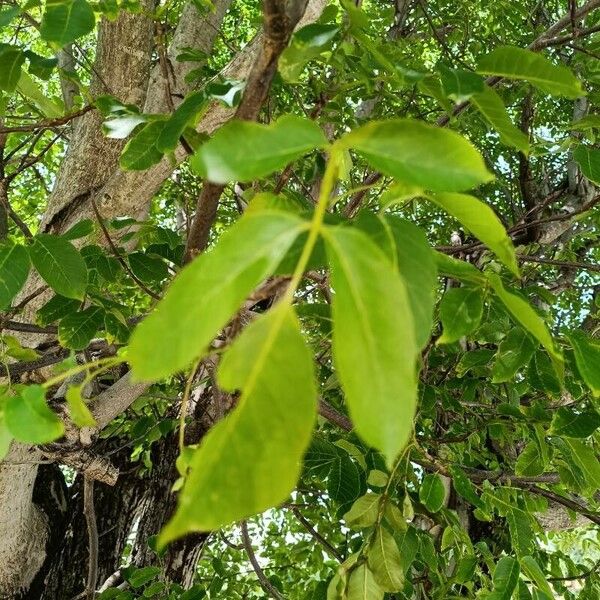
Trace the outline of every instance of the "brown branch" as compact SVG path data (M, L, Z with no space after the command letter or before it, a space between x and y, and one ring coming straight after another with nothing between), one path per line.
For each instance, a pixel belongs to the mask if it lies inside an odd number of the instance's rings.
M242 120L255 121L266 98L276 71L279 57L286 47L295 26L303 14L308 0L294 0L286 13L285 3L278 0L263 0L264 40L250 73L241 102L236 111L234 118ZM185 254L186 264L206 248L212 226L216 218L219 201L226 186L205 181L198 199L196 213L189 232Z
M242 536L243 544L251 564L262 588L267 595L279 600L284 600L283 597L266 576L256 558L249 535L246 521L242 521L240 525Z
M517 260L524 262L530 262L551 265L559 267L578 269L581 269L594 272L600 272L600 265L596 265L588 263L574 262L540 258L539 257L523 255L517 255Z
M89 560L88 565L88 574L86 588L86 599L93 600L95 597L95 591L98 574L98 534L94 503L94 481L87 476L84 476L84 512L86 520L88 535Z

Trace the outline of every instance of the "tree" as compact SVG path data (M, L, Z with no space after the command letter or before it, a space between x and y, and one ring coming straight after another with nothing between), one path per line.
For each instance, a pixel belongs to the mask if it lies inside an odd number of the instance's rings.
M50 0L6 3L0 11L0 352L0 598L283 598L345 600L436 598L597 598L600 592L598 537L600 351L598 209L600 180L598 59L600 0L541 1L338 0L196 0L189 2Z

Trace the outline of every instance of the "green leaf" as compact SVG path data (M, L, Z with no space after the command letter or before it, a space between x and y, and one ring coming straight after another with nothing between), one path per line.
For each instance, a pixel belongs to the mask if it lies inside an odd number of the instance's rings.
M349 526L355 529L359 529L372 526L377 520L381 495L369 492L356 500L349 511L344 515L344 519Z
M30 265L29 256L26 249L21 245L4 244L0 246L0 310L3 310L10 306L13 299L22 288L26 281L29 271Z
M592 392L595 397L600 397L600 344L597 340L587 336L582 331L571 331L567 336L573 347L577 368L583 379Z
M14 92L21 76L21 67L25 60L24 54L18 47L7 44L0 44L0 90L10 93Z
M515 327L509 331L498 347L492 371L492 383L497 383L509 381L513 378L519 369L528 364L536 349L536 345L528 334L521 327Z
M521 556L531 554L534 544L534 536L529 516L525 511L511 507L506 517L508 522L511 542L517 556Z
M528 476L536 476L542 474L544 471L544 464L537 445L534 441L530 441L525 447L517 459L515 466L515 472L517 475Z
M348 583L344 600L383 600L384 595L383 591L376 582L373 574L366 564L362 564L351 572Z
M564 443L568 448L571 453L572 459L582 472L584 476L589 489L596 491L600 488L600 464L594 450L583 442L579 440L567 437L563 438Z
M494 179L487 169L481 156L469 142L453 131L432 126L419 121L406 119L398 119L386 121L374 121L345 135L338 143L341 147L354 149L366 159L373 167L402 182L434 191L460 191L469 189Z
M37 359L39 356L38 352L32 348L24 347L16 337L4 334L1 338L1 342L5 347L4 351L6 355L19 361L29 362Z
M284 79L289 82L297 82L300 75L306 64L311 60L318 57L321 53L330 48L333 40L339 30L338 25L330 24L313 23L303 27L294 33L288 46L281 55L278 64L279 71Z
M458 467L454 466L450 468L453 485L457 493L474 506L482 510L486 507L483 502L478 496L472 483L465 473Z
M476 329L480 322L483 314L483 290L478 287L462 287L458 288L450 288L444 295L440 304L440 316L443 326L443 333L437 341L437 344L452 343L467 335Z
M131 138L124 148L120 158L120 166L125 170L145 170L161 161L163 154L157 147L157 141L160 137L164 129L166 121L162 120L157 120L146 124Z
M439 511L444 505L446 495L446 491L442 480L438 474L427 474L423 479L419 492L419 500L430 512L434 513Z
M29 249L30 258L34 266L40 275L56 293L69 298L82 300L87 286L87 268L84 260L81 255L70 242L59 236L46 234L38 234L34 239L34 243Z
M509 146L516 148L525 154L529 154L529 140L527 135L512 123L502 99L494 89L486 85L482 91L473 95L471 99L472 104L477 108L486 120L498 133L502 142Z
M578 412L568 407L560 407L554 412L549 435L555 435L576 438L586 438L593 434L600 425L600 416L594 409L589 409Z
M65 395L69 409L69 413L72 420L78 427L94 427L97 423L82 397L80 386L69 386Z
M152 283L161 282L169 276L168 266L164 261L157 257L148 255L142 252L134 252L127 255L127 259L132 272L143 282L148 283Z
M494 291L516 321L525 329L543 346L553 359L554 366L560 379L562 379L564 367L562 354L556 345L544 321L525 299L506 288L498 275L492 273L488 273L488 279Z
M495 568L493 576L493 591L488 598L491 600L510 600L519 580L520 569L518 561L514 558L506 555L499 560Z
M46 403L44 387L37 385L32 385L24 388L20 394L7 399L4 412L6 425L14 438L20 441L35 444L42 444L51 442L61 437L64 433L64 426L62 422Z
M559 395L561 391L561 383L558 377L550 359L546 353L541 351L536 351L532 358L529 366L527 379L530 385L535 389L541 390L553 395Z
M440 73L440 77L445 94L456 102L461 102L470 98L475 94L484 91L485 83L482 77L473 72L459 69L451 69L440 63L438 70Z
M580 144L573 152L573 158L579 165L582 173L588 180L597 185L600 185L600 150L594 149Z
M244 216L223 235L216 246L196 259L180 272L153 313L138 326L132 336L128 355L135 377L149 381L168 376L183 368L202 355L220 330L236 312L250 292L273 271L294 240L307 226L299 217L286 213L272 211Z
M440 274L455 279L471 283L481 284L485 283L485 275L470 263L457 259L451 257L438 251L434 251L435 261Z
M585 92L580 82L568 68L555 64L540 54L524 49L512 46L500 46L481 58L478 63L477 71L484 74L493 75L527 81L546 93L573 99L584 96Z
M186 98L177 108L166 122L164 122L163 127L156 142L156 148L163 153L169 152L175 149L186 127L195 120L198 115L207 104L207 100L206 95L202 92L191 92Z
M393 592L400 591L404 584L404 573L400 553L396 542L393 536L383 527L379 525L374 539L369 547L368 554L368 565L376 582L384 592Z
M34 106L47 117L52 118L57 118L62 116L64 109L62 105L49 98L47 93L43 92L27 73L22 72L17 85L17 90L33 103Z
M89 307L82 311L70 313L60 321L58 331L58 338L61 345L67 348L75 350L81 350L87 347L89 343L103 323L103 310L98 307Z
M88 219L82 219L68 229L65 233L61 235L64 239L69 240L81 239L90 235L94 232L95 228L94 220Z
M471 195L463 194L440 193L427 196L427 198L442 208L460 222L463 226L477 237L493 251L504 265L513 273L518 276L519 272L513 244L501 222L491 207Z
M38 310L36 317L37 322L42 326L46 326L59 320L77 310L81 301L57 295L52 298Z
M190 161L190 166L195 173L215 183L223 184L235 181L245 182L264 177L278 170L312 150L327 145L327 141L319 126L311 120L293 115L284 115L269 126L246 121L231 121L219 129L210 140L201 146Z
M384 218L384 223L388 227L394 242L398 268L405 285L413 318L416 342L419 348L423 348L429 339L433 323L433 311L436 299L437 284L437 269L434 254L422 229L405 220L387 214Z
M236 408L213 427L195 452L191 462L191 472L182 491L177 512L161 533L160 545L191 531L210 531L279 504L287 498L297 482L303 455L309 443L316 416L316 389L311 355L301 335L297 318L288 306L281 304L253 322L245 329L222 359L218 375L221 387L227 391L243 390Z
M8 453L13 437L8 428L6 424L5 419L4 412L0 410L0 460L4 459Z
M392 463L411 435L416 404L416 361L418 350L414 338L414 328L408 296L404 285L393 265L367 235L358 230L341 227L327 227L324 233L332 269L333 299L333 349L334 361L357 432L371 445L384 453L388 464Z
M534 582L540 591L547 595L549 600L556 598L542 570L535 559L531 556L523 556L520 560L522 570L525 575Z
M43 39L63 47L92 31L95 25L95 18L93 10L86 0L47 0L45 10L41 21L40 34Z

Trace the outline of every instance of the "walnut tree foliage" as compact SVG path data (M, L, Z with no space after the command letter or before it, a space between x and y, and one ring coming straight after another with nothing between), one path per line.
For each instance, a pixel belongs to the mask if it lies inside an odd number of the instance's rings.
M175 0L155 1L17 0L0 5L0 458L0 597L15 598L284 598L306 600L454 599L540 600L600 597L600 208L600 2L596 0L358 0ZM41 558L27 571L27 544L18 545L31 506L46 512ZM66 499L60 516L45 507L42 476L51 467ZM21 499L16 492L28 476L35 483ZM7 514L9 497L22 512Z

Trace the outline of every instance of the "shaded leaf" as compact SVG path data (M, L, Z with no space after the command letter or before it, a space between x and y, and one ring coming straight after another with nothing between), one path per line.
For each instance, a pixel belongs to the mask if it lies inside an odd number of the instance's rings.
M95 18L93 10L86 0L47 0L45 10L41 21L40 34L43 39L63 47L92 31L95 25Z
M600 343L596 340L587 336L582 331L572 331L567 336L573 348L577 368L581 376L592 392L595 397L600 397Z
M29 256L26 249L21 245L4 244L0 246L0 310L3 310L10 306L13 299L18 293L26 282L30 266Z
M423 479L419 491L419 500L429 511L434 513L439 511L444 505L446 494L445 486L438 474L427 474Z
M483 312L483 289L474 287L461 287L448 289L442 299L440 306L440 316L443 326L443 333L437 341L437 344L452 343L467 335L476 329L481 320Z

